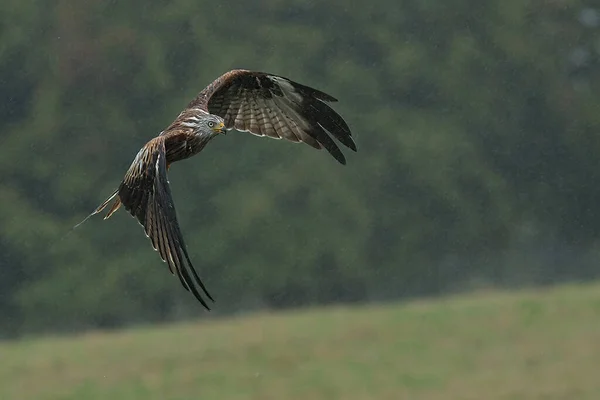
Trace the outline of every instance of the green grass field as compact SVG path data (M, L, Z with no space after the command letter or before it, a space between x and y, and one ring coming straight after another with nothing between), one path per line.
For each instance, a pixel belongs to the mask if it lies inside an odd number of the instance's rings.
M164 327L137 329L111 333L90 333L73 337L32 339L0 344L0 399L36 400L55 399L262 399L366 399L477 399L600 399L600 284L508 293L480 293L436 300L379 306L336 307L278 314L265 314Z

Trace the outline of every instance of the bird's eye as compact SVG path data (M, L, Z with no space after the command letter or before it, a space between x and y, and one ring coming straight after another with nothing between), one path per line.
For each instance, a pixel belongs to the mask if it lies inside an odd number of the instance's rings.
M214 122L213 121L209 121L208 123L208 127L211 128L215 127L214 126Z

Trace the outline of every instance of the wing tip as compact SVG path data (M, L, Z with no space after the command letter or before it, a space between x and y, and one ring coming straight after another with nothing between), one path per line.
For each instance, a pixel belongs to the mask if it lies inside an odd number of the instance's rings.
M329 151L332 156L341 164L344 165L348 164L347 163L346 159L342 152L338 149L339 150L335 152ZM327 150L329 150L328 148Z
M352 144L348 146L352 151L357 152L358 150L356 144L352 138L350 138L350 143Z

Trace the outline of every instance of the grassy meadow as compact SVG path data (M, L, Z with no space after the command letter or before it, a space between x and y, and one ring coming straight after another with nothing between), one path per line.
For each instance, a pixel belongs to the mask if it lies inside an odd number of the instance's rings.
M273 314L261 314L161 327L138 328L119 332L95 332L69 337L51 337L0 343L0 399L39 400L77 399L144 400L173 399L278 399L346 399L478 400L485 399L600 399L600 285L573 285L549 289L514 292L485 292L431 300L395 304L324 308Z

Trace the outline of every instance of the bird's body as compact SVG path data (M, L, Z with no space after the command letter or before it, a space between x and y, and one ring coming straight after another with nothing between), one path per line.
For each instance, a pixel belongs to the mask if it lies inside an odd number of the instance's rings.
M209 113L199 108L190 108L183 111L173 123L159 135L159 138L164 137L165 141L167 162L168 164L188 158L199 153L211 139L215 137L220 133L226 133L222 119L212 115L215 125L220 130L214 130L205 134L198 134L199 125L206 122L211 116Z
M250 132L255 135L306 143L317 149L324 147L341 163L345 165L345 158L327 131L343 144L356 151L349 128L343 119L325 103L337 100L324 93L282 77L265 73L242 70L232 70L218 78L204 89L172 123L156 137L147 142L138 152L118 189L89 216L99 213L113 201L105 219L109 218L122 205L142 225L154 248L168 265L171 272L178 276L184 288L191 291L204 306L208 308L198 289L199 287L208 298L212 299L193 267L179 227L167 177L167 171L172 163L191 157L202 151L209 141L231 129Z

